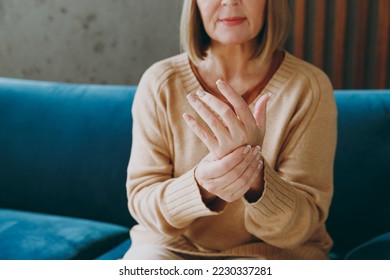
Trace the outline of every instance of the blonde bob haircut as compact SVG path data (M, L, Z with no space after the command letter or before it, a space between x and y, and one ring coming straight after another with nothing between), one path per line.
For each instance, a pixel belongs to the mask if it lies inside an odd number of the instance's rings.
M283 46L288 36L290 29L290 12L288 4L288 0L266 0L266 12L264 25L256 40L257 43L254 47L252 58L253 59L257 58L263 61L271 56L275 50L283 48ZM195 0L184 0L181 18L180 31L180 39L182 49L187 52L191 60L195 63L205 59L207 55L207 51L211 44L211 40L205 30L197 4Z

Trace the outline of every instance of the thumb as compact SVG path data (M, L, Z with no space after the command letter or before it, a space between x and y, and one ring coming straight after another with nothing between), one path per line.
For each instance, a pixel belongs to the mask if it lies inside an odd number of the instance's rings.
M266 123L266 112L267 104L271 96L271 93L269 93L264 95L256 102L254 112L253 114L256 122L256 124L263 134L265 133Z

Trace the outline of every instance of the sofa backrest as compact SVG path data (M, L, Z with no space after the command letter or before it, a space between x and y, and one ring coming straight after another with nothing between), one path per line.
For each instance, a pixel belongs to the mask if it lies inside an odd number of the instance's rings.
M136 87L129 86L93 85L68 84L0 78L0 208L12 208L95 219L131 226L134 222L128 213L125 188L126 170L130 152L132 123L131 107ZM384 91L335 91L338 110L338 141L335 165L335 192L327 225L330 232L335 241L334 252L342 256L353 247L381 233L390 232L390 143L390 90Z
M9 208L73 216L111 222L130 226L134 222L128 213L125 186L127 165L130 153L132 124L131 107L136 87L123 86L70 84L0 78L0 208Z
M327 225L329 231L335 242L333 252L342 256L355 246L383 233L390 232L390 90L372 90L346 91L336 91L335 95L338 109L338 139L335 164L335 173L334 196Z

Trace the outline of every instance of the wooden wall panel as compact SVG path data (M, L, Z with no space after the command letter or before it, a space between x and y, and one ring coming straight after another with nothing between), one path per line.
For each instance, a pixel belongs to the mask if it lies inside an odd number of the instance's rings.
M356 22L356 27L355 31L357 31L357 35L355 59L356 67L352 70L355 71L354 76L354 84L356 88L364 88L365 81L369 77L365 76L371 74L365 72L366 58L366 53L368 42L367 43L368 32L367 34L368 28L368 19L369 5L369 1L373 0L359 0L358 11Z
M388 72L390 71L389 66L389 40L390 26L389 22L390 12L390 0L380 0L379 2L378 31L379 35L378 38L376 54L376 61L377 61L375 86L378 88L390 88L390 81L385 79L389 77Z
M315 0L314 18L315 18L314 24L313 41L314 39L313 48L313 63L323 69L325 67L324 63L325 53L325 39L326 35L325 33L326 11L326 0Z
M303 58L323 69L330 77L336 89L389 88L389 35L390 0L289 0L293 13L293 20L292 35L287 44L288 50L298 57Z
M295 0L294 11L294 43L293 47L294 49L294 53L297 57L302 58L304 57L304 48L305 36L306 14L306 0Z
M339 0L335 2L334 12L334 27L332 31L334 35L333 36L333 57L331 73L332 74L333 84L335 88L343 88L343 75L345 67L344 68L345 54L346 33L347 13L347 0Z

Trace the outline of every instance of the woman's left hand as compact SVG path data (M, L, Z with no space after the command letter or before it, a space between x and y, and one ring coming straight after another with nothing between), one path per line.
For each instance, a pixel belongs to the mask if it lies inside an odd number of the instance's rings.
M187 97L191 105L194 109L206 123L212 131L206 129L189 114L184 114L183 116L188 125L192 130L203 142L208 148L211 153L218 158L222 158L240 146L248 145L261 147L264 139L266 123L266 106L270 97L269 93L264 95L256 102L254 113L251 112L247 104L237 92L225 82L218 80L217 83L218 88L235 110L233 110L226 104L214 96L203 91L198 91L196 95L190 94Z

